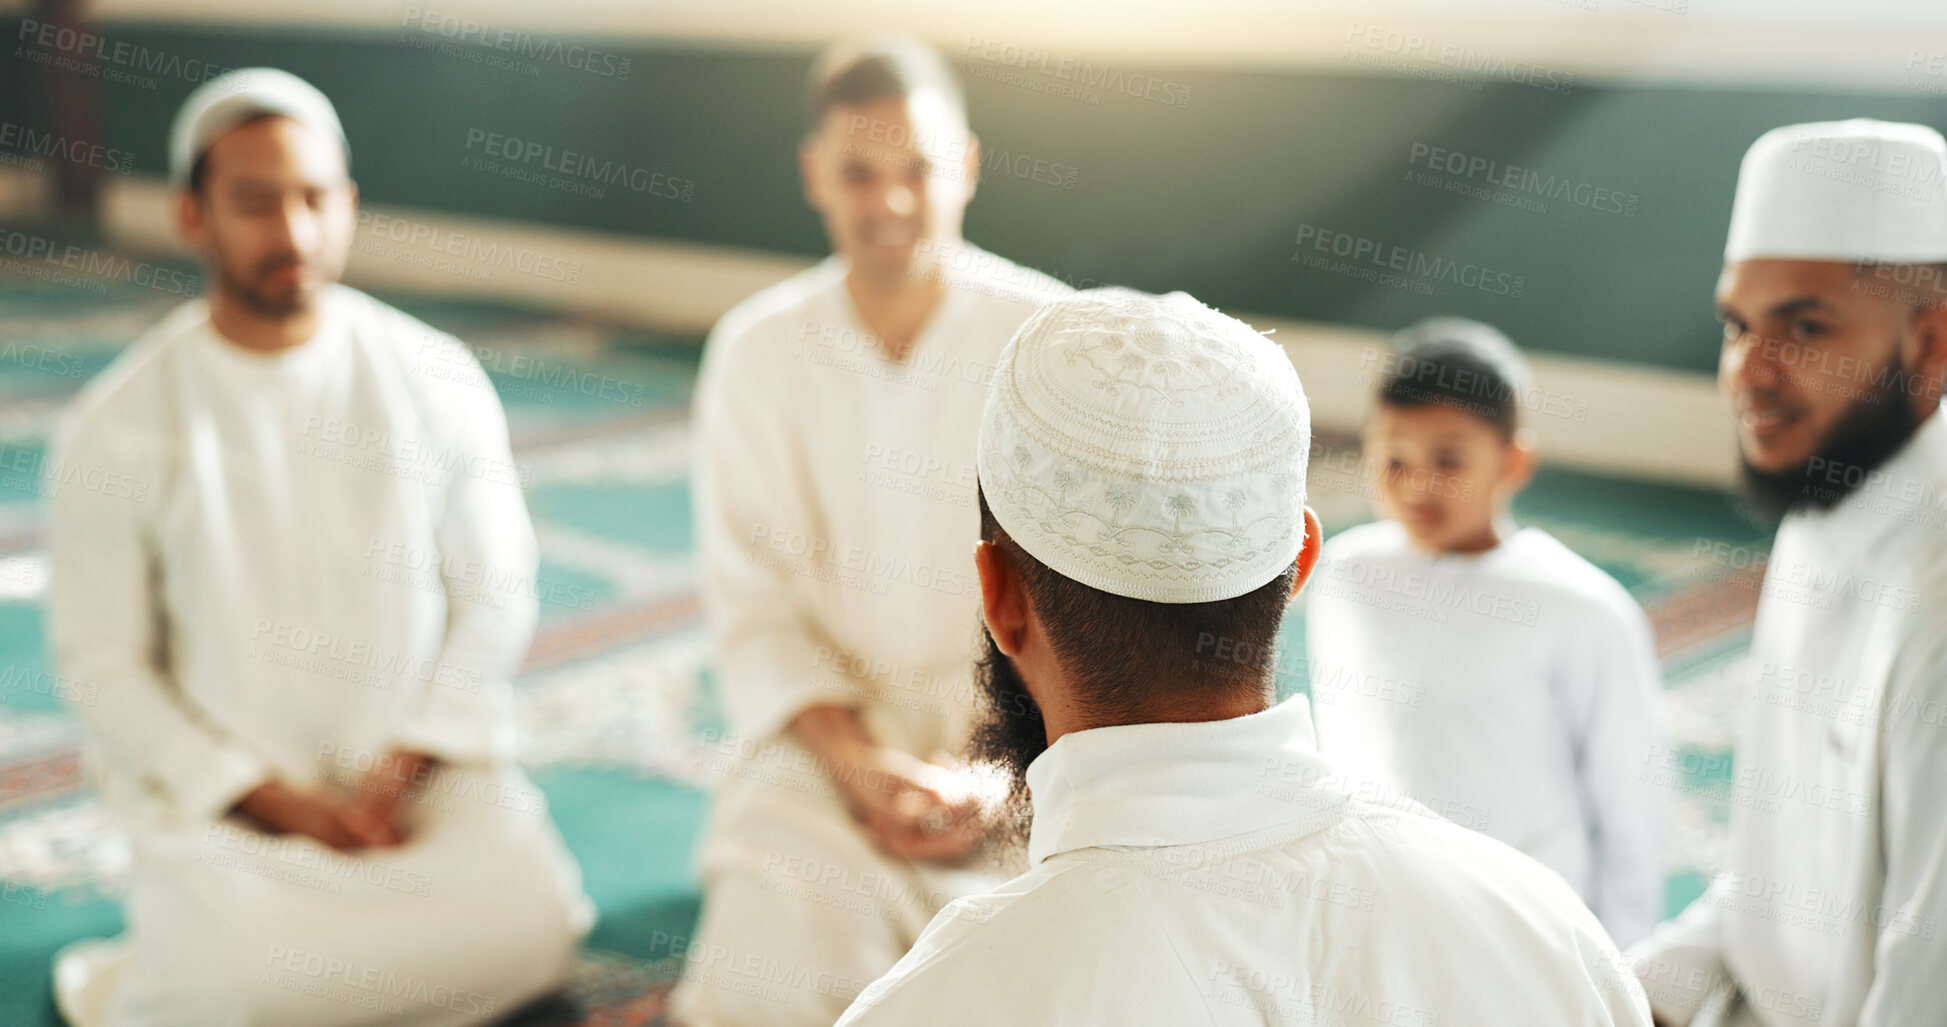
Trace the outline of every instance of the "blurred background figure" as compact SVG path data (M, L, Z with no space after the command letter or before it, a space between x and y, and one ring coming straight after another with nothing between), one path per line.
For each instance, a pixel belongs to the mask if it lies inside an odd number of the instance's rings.
M1438 317L1403 331L1379 371L1377 406L1362 443L1382 519L1329 539L1308 606L1308 671L1321 752L1354 772L1379 795L1413 796L1449 818L1506 842L1562 874L1620 945L1636 941L1662 917L1665 792L1641 773L1644 756L1660 747L1654 707L1661 688L1649 621L1622 585L1540 528L1515 524L1510 504L1537 469L1532 430L1523 425L1522 406L1535 390L1525 361L1507 338L1479 321Z
M84 389L49 468L50 628L58 674L90 689L73 707L85 723L104 801L133 846L125 935L67 947L55 964L56 1001L75 1027L183 1023L345 1024L354 1005L365 1023L460 1024L516 1007L560 984L593 914L539 794L512 761L508 676L523 655L535 615L531 581L535 545L497 398L459 342L336 282L352 239L356 201L342 129L328 100L303 80L272 68L246 68L214 79L189 98L171 130L171 167L180 227L210 269L205 296L173 310ZM399 575L360 573L360 557L398 556Z
M832 1024L862 988L890 968L944 903L1004 880L993 868L959 870L989 833L977 778L961 761L974 703L969 639L978 588L965 557L977 525L972 500L974 453L988 378L1003 345L1039 300L1068 288L971 246L959 232L981 165L958 85L940 56L915 39L883 37L837 46L817 62L810 83L811 124L800 155L806 197L824 222L835 253L821 264L736 306L710 335L698 387L697 516L703 592L728 725L749 756L719 793L701 853L705 893L697 946L812 972L812 987L780 987L782 1003L696 960L673 998L676 1014L695 1027Z

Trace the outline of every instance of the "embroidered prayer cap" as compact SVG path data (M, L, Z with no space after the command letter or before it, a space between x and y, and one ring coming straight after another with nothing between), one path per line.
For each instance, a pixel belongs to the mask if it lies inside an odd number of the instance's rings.
M254 67L233 70L202 85L188 96L172 124L169 147L171 185L186 189L194 164L217 139L250 118L266 113L288 117L341 144L349 166L349 146L333 105L321 92L301 78L276 68Z
M1947 144L1936 130L1921 125L1852 118L1846 121L1789 125L1766 132L1748 150L1740 167L1725 255L1726 263L1763 258L1901 264L1947 261Z
M1016 332L999 359L983 416L977 459L979 486L1000 527L1029 554L1063 576L1112 594L1164 603L1209 602L1243 595L1278 577L1295 561L1304 541L1305 474L1310 440L1309 409L1300 381L1281 348L1243 323L1178 292L1163 297L1113 287L1080 292L1043 306Z

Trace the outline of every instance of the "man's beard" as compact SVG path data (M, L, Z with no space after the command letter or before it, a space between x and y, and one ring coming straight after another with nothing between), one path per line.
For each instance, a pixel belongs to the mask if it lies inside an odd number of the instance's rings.
M1760 470L1741 457L1742 502L1748 515L1761 523L1773 523L1788 513L1802 509L1831 510L1863 484L1869 474L1905 446L1918 426L1918 418L1908 400L1904 385L1910 377L1897 353L1878 373L1872 393L1853 402L1823 436L1813 456L1801 464L1775 472Z
M286 292L274 292L262 286L271 274L300 259L293 255L261 261L254 269L254 277L235 273L226 261L217 260L217 269L225 290L254 315L267 319L289 318L304 313L312 304L315 292L298 285Z
M1022 841L1031 822L1031 810L1025 773L1029 765L1049 747L1041 711L1010 658L1000 651L989 630L982 626L982 652L976 667L976 680L982 700L980 719L975 723L970 741L970 756L977 762L995 764L1008 774L1010 787L999 829L1004 841Z

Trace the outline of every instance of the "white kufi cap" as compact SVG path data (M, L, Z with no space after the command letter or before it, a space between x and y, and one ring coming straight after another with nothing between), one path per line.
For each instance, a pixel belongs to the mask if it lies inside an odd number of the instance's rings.
M1095 289L1047 304L1022 325L1000 357L983 417L977 460L981 490L998 523L1023 550L1051 569L1082 584L1125 597L1168 603L1208 602L1236 597L1269 583L1293 564L1304 542L1305 475L1310 439L1309 409L1297 375L1281 348L1243 323L1206 307L1182 292L1159 296L1123 289Z
M274 114L291 118L343 146L349 164L349 149L339 120L330 101L313 86L294 75L276 68L235 69L202 85L187 98L172 124L169 142L169 172L172 185L186 188L194 163L219 137L251 118L261 114Z
M1763 258L1890 264L1947 262L1947 145L1938 131L1922 125L1855 119L1846 121L1789 125L1766 132L1748 149L1740 168L1725 256L1726 263Z

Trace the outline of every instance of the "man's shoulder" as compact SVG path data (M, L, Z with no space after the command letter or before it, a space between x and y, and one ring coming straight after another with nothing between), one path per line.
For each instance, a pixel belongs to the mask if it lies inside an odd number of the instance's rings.
M1506 543L1511 552L1496 565L1499 577L1510 587L1533 592L1546 609L1575 613L1586 621L1623 625L1648 624L1642 608L1619 580L1548 532L1536 527L1525 527Z
M1429 978L1461 970L1480 982L1484 1000L1528 981L1549 981L1547 993L1534 988L1524 1002L1566 1018L1541 1022L1649 1023L1639 989L1604 928L1564 879L1535 860L1500 841L1412 805L1377 804L1355 799L1320 854L1319 876L1375 890L1385 913L1358 917L1347 924L1435 941L1434 947L1418 946Z
M1024 319L1043 304L1073 294L1076 290L1052 276L969 243L964 243L949 251L942 251L935 259L935 267L952 289L968 294L999 316Z
M834 258L828 258L762 289L736 304L720 318L710 333L709 345L712 350L741 349L749 344L745 341L751 337L802 332L806 320L812 316L812 307L822 297L826 296L842 277Z
M1509 845L1413 803L1379 803L1354 798L1339 828L1342 843L1331 847L1334 859L1347 867L1359 867L1381 881L1395 902L1460 918L1451 922L1484 924L1500 920L1520 923L1522 932L1607 939L1597 920L1561 877Z
M463 361L477 363L466 345L449 332L436 328L413 315L349 286L339 285L334 287L328 302L337 305L354 332L366 335L388 352L398 355L410 365L419 360Z
M458 424L486 412L499 417L499 395L472 349L459 338L381 300L345 285L336 286L330 301L337 304L351 331L362 342L358 349L369 358L394 368L423 415L436 423Z
M199 299L180 304L126 347L77 392L65 411L62 436L71 443L78 438L97 442L119 437L153 438L158 427L154 422L165 396L172 356L191 334L208 324L208 307Z
M1142 874L1078 859L1052 859L988 892L955 900L936 915L904 958L863 992L841 1024L906 1024L925 1011L927 1023L991 1022L994 1006L1020 1007L1022 995L1032 995L1034 1008L1050 1014L1098 1005L1102 995L1114 984L1077 969L1077 953L1087 953L1086 964L1138 967L1159 965L1156 947L1169 948L1169 940L1153 932L1132 930L1127 904L1141 900L1124 888ZM942 1010L965 1010L961 1018L940 1015Z

